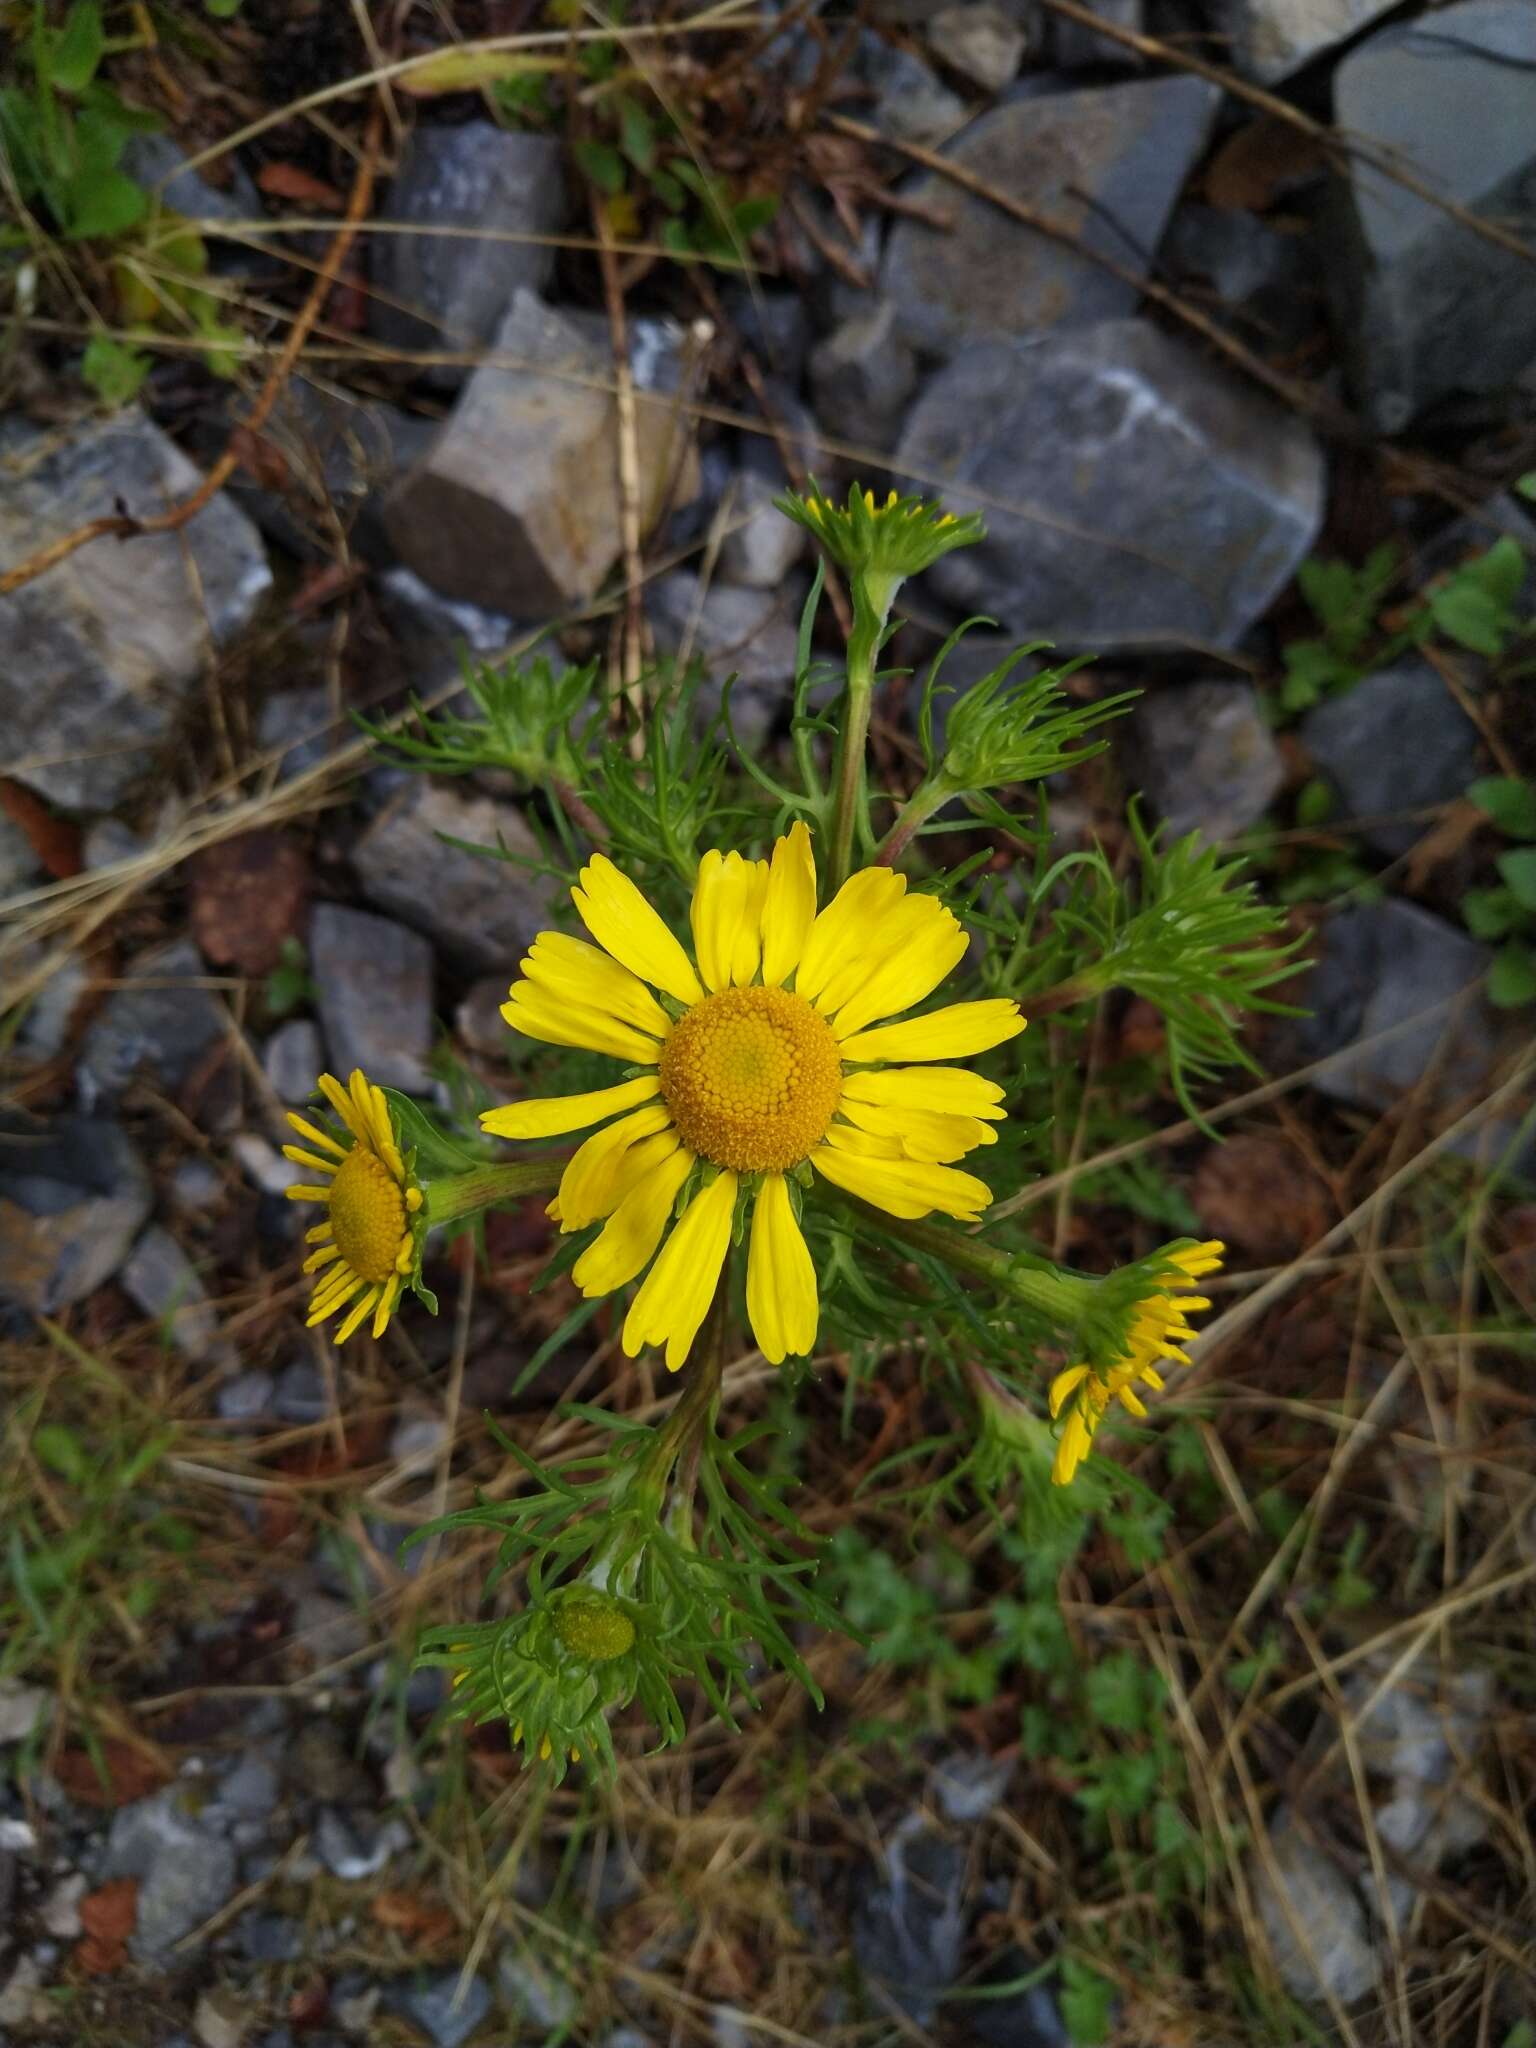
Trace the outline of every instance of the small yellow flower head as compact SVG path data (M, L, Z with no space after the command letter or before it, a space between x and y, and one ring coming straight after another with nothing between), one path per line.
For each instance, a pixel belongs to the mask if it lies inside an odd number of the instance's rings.
M290 1186L288 1198L324 1203L327 1219L306 1233L306 1240L317 1247L304 1262L305 1273L322 1273L311 1300L308 1325L313 1327L346 1308L335 1342L344 1343L371 1313L373 1336L379 1337L390 1320L402 1288L419 1272L423 1193L401 1151L386 1097L356 1069L345 1090L332 1074L321 1075L317 1084L335 1115L313 1122L292 1112L287 1119L304 1144L284 1146L284 1156L318 1176L314 1183Z
M872 490L851 484L845 508L827 498L813 479L803 495L787 494L776 501L779 509L813 534L840 567L854 577L872 574L898 581L917 574L954 548L983 539L986 530L979 514L958 518L934 503L890 490L882 503Z
M1051 1417L1065 1416L1052 1473L1053 1484L1068 1486L1091 1447L1093 1438L1112 1403L1118 1400L1132 1415L1144 1419L1148 1411L1136 1388L1139 1383L1160 1392L1165 1384L1158 1367L1161 1362L1190 1363L1183 1347L1197 1335L1187 1316L1210 1309L1210 1300L1190 1291L1199 1279L1219 1269L1224 1246L1218 1241L1176 1241L1140 1265L1155 1277L1155 1287L1133 1305L1120 1352L1105 1361L1075 1364L1056 1376L1049 1391Z
M634 1645L636 1634L635 1622L619 1601L603 1593L593 1592L578 1595L561 1603L555 1614L554 1627L561 1644L574 1656L590 1663L606 1663L627 1653Z
M575 1286L590 1299L640 1282L620 1338L627 1354L660 1344L670 1370L682 1366L701 1327L735 1232L747 1235L746 1311L760 1350L771 1363L813 1351L819 1316L816 1272L799 1218L817 1177L896 1216L976 1218L992 1199L987 1184L955 1163L996 1140L1005 1088L957 1063L1012 1039L1025 1027L1017 1002L1002 998L956 1003L897 1021L936 991L966 953L966 935L949 909L887 866L856 872L818 914L816 865L809 831L797 822L763 860L711 849L698 864L687 947L618 866L597 854L582 871L573 901L595 945L552 930L536 937L501 1015L529 1038L606 1054L630 1070L611 1086L565 1097L522 1101L481 1114L488 1134L522 1141L590 1131L565 1167L551 1214L566 1234L602 1226L571 1267Z

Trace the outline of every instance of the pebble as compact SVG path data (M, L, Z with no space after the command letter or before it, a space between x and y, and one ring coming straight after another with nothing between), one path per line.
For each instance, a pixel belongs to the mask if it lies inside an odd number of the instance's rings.
M268 1414L273 1408L276 1383L271 1373L252 1369L222 1382L215 1393L215 1411L222 1420L242 1423L254 1421Z
M45 1722L52 1710L53 1696L46 1688L8 1679L0 1679L0 1744L27 1741Z
M152 1207L149 1178L137 1150L118 1125L104 1118L67 1114L44 1124L16 1113L0 1112L0 1300L10 1300L35 1314L52 1314L82 1299L117 1272Z
M959 4L944 7L930 19L926 33L931 51L945 64L988 95L997 96L1017 75L1027 47L1027 37L1015 18L993 0L960 0Z
M1340 805L1328 825L1348 830L1358 818L1364 842L1392 858L1404 854L1436 824L1435 810L1461 798L1478 772L1480 741L1476 727L1454 698L1444 679L1428 661L1415 657L1363 679L1310 711L1300 724L1300 735L1316 766L1336 791ZM1431 814L1392 822L1397 814L1417 811Z
M176 1944L215 1914L231 1896L236 1882L236 1856L230 1843L202 1829L188 1811L184 1787L175 1784L117 1810L108 1839L105 1871L108 1876L132 1876L139 1880L137 1920L129 1945L135 1959L148 1965L162 1960Z
M272 1408L278 1419L293 1424L313 1424L326 1418L330 1412L330 1400L320 1368L309 1358L299 1357L290 1362L278 1376L272 1396Z
M343 1815L333 1807L322 1807L315 1825L315 1846L322 1861L334 1876L349 1882L360 1882L379 1874L394 1856L409 1848L413 1838L407 1825L397 1818L378 1824Z
M974 1823L996 1808L1003 1798L1014 1769L1012 1760L992 1758L975 1752L958 1752L935 1763L933 1774L933 1794L940 1811L946 1819L958 1823Z
M563 2033L571 2027L581 2006L581 1994L576 1985L529 1949L509 1944L500 1951L496 1968L497 1986L506 2005L526 2025Z
M876 1981L912 2023L928 2028L936 2015L940 1996L959 1975L964 1934L961 1900L966 1858L963 1848L925 1825L915 1812L902 1821L884 1844L884 1873L870 1872L860 1887L854 1913L851 1947L861 1970Z
M360 1066L373 1083L413 1093L428 1093L431 1081L424 1062L431 1047L434 976L432 948L423 937L386 918L324 902L312 913L309 955L332 1070L344 1076Z
M135 1078L143 1075L164 1090L176 1091L214 1043L224 1037L227 1015L223 1002L201 985L208 971L195 945L186 938L140 953L124 970L121 982L84 1031L75 1074L81 1103L87 1110L115 1101Z
M1138 701L1123 729L1122 741L1130 773L1172 839L1196 829L1212 843L1237 838L1264 815L1284 783L1284 763L1253 686L1242 682L1213 679L1172 686L1153 685Z
M177 1349L206 1366L234 1359L232 1348L220 1338L218 1318L201 1281L184 1251L166 1229L154 1224L138 1238L118 1275L120 1284L145 1315L155 1320Z
M461 2048L491 2011L493 2001L489 1987L477 1976L471 1976L461 1989L461 1972L453 1971L434 1975L426 1983L406 1989L400 1996L400 2009L429 2036L434 2048Z
M83 1930L78 1905L89 1889L89 1878L84 1872L75 1872L61 1878L48 1895L41 1908L40 1917L45 1930L58 1941L72 1941L78 1938Z
M195 2036L203 2048L244 2048L252 2022L252 2013L238 1996L226 1987L216 1987L202 1993L195 2008L193 2023Z
M263 1049L263 1071L279 1102L294 1107L307 1103L314 1092L317 1077L324 1065L324 1055L319 1028L312 1020L295 1017L283 1023L268 1039Z

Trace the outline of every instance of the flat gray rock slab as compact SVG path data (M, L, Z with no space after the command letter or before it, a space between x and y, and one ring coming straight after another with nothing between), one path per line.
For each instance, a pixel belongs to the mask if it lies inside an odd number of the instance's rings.
M88 1107L116 1100L136 1078L174 1092L224 1032L227 1013L217 995L202 985L210 976L201 955L189 939L181 939L137 954L83 1035L77 1065L77 1083L82 1102Z
M377 295L370 300L369 327L376 340L412 351L472 353L489 345L517 289L541 290L551 277L556 251L549 240L565 223L570 209L560 140L478 120L457 126L417 126L405 145L397 174L380 209L380 219L403 231L378 233L371 238L371 276ZM428 381L456 383L467 373L464 366L430 368Z
M1352 158L1323 247L1352 383L1373 426L1396 433L1434 400L1460 391L1491 392L1510 384L1536 357L1536 264L1490 243L1364 162ZM1341 61L1334 80L1335 124L1346 134L1369 138L1444 199L1498 225L1536 249L1536 9L1526 0L1464 0L1462 4L1380 31Z
M367 901L431 937L441 950L480 972L500 967L510 974L537 933L555 923L554 904L566 893L560 884L514 861L495 858L498 847L528 863L542 860L538 842L519 808L453 783L412 776L406 787L381 811L352 849L352 862ZM465 850L467 846L484 846L485 855Z
M430 1084L425 1065L432 1039L433 953L428 940L389 919L333 904L320 904L311 915L309 956L331 1067L344 1082L356 1066L374 1083L420 1093Z
M546 307L528 290L519 290L495 338L495 356L509 367L481 366L466 385L453 412L417 466L397 485L384 506L389 535L405 564L438 593L514 617L545 619L591 598L619 555L621 543L616 400L611 353L591 321ZM636 428L642 528L653 525L675 481L679 503L692 494L686 416L662 387L670 368L648 341L644 360L636 360Z
M1479 734L1431 664L1415 657L1368 677L1307 713L1298 731L1316 766L1337 792L1340 808L1337 822L1346 827L1358 819L1365 843L1394 858L1407 852L1436 822L1432 815L1415 820L1399 814L1428 811L1461 798L1479 769Z
M1266 85L1287 77L1330 48L1352 36L1398 4L1398 0L1217 0L1217 28L1227 39L1230 62L1241 75Z
M105 1119L69 1114L45 1124L8 1113L0 1124L0 1299L12 1301L36 1314L52 1314L84 1298L119 1269L137 1232L150 1215L153 1198L148 1175L137 1149L118 1125Z
M108 809L148 771L185 698L217 649L248 624L272 577L253 523L226 497L220 494L179 532L92 543L0 602L0 729L5 733L6 772L69 810ZM68 430L40 429L18 419L0 425L0 562L15 563L92 519L125 509L134 516L155 516L191 494L202 481L200 472L142 412L132 406L110 417L86 419Z
M1144 269L1192 164L1204 149L1220 100L1217 87L1187 76L1015 98L975 120L944 146L944 154L963 170L1071 230L1088 250L1099 250L1136 272ZM914 347L941 358L987 338L1022 339L1131 312L1138 301L1137 286L934 172L905 188L916 204L951 221L944 230L917 219L900 218L890 235L881 272L880 289L899 307L904 335Z
M1230 648L1264 612L1313 545L1323 512L1324 462L1306 425L1183 344L1137 319L1058 333L1030 347L992 342L967 349L933 379L913 409L894 464L916 490L940 493L953 511L982 510L989 528L984 542L945 556L924 581L929 589L960 614L988 614L1010 631L1089 651L1184 646Z
M1213 679L1151 689L1140 699L1123 728L1127 773L1141 788L1171 838L1197 830L1211 842L1237 838L1263 816L1284 782L1283 762L1252 685L1238 681Z

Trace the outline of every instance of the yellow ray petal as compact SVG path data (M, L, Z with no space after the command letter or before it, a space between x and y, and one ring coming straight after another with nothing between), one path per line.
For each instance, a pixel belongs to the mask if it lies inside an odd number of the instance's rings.
M1017 1003L1009 999L987 999L947 1006L924 1016L855 1034L842 1042L840 1049L843 1059L856 1062L941 1060L971 1056L1009 1040L1026 1027Z
M338 1169L339 1162L320 1157L298 1146L285 1145L281 1148L283 1157L295 1164L310 1168L324 1175L334 1175Z
M338 1117L355 1138L366 1142L368 1137L367 1122L359 1113L350 1095L335 1076L325 1072L318 1077L317 1085Z
M658 1040L603 1013L563 1000L525 980L515 983L501 1013L508 1025L522 1034L541 1041L602 1052L626 1061L654 1065L659 1055Z
M513 1103L482 1113L479 1120L487 1133L509 1139L538 1139L568 1133L597 1123L611 1115L649 1101L659 1092L659 1082L653 1075L644 1075L605 1089L556 1098L541 1098Z
M307 1274L315 1272L334 1262L340 1255L340 1248L333 1243L322 1245L304 1260L301 1270Z
M384 1285L375 1314L371 1334L376 1340L381 1337L388 1323L401 1289L401 1278L397 1273Z
M607 1219L602 1231L577 1262L571 1275L580 1291L589 1298L612 1292L637 1276L655 1253L672 1210L673 1203L694 1162L694 1155L680 1146L636 1181Z
M595 1132L579 1148L565 1167L558 1194L563 1232L572 1232L610 1213L625 1190L619 1181L625 1153L640 1141L667 1131L671 1115L664 1102L645 1106Z
M622 1348L632 1357L646 1344L665 1344L665 1363L673 1372L682 1366L711 1303L729 1242L737 1182L736 1174L723 1171L711 1185L696 1195L666 1241L636 1295L622 1330Z
M897 1139L903 1153L911 1159L938 1163L958 1160L978 1146L995 1143L998 1134L978 1119L908 1106L894 1107L863 1102L845 1096L840 1114L871 1134Z
M334 1155L339 1161L346 1157L346 1149L320 1127L291 1110L285 1118L297 1134L308 1142Z
M875 921L889 915L906 891L905 877L883 867L860 870L844 884L830 904L817 916L805 943L795 977L796 992L813 1000L835 972L841 968L849 951L862 946Z
M699 975L708 991L752 982L759 963L761 904L767 876L764 864L747 860L734 851L724 854L711 850L701 858L690 910L690 920Z
M566 933L549 931L538 934L521 965L523 973L538 988L585 1009L595 1010L652 1036L663 1037L670 1028L670 1019L642 980L599 948Z
M853 1072L845 1076L842 1093L846 1100L896 1107L909 1107L999 1121L1007 1114L999 1105L1005 1098L1004 1087L963 1067L917 1066Z
M687 1005L701 1000L704 991L684 949L632 880L604 856L598 853L581 872L580 885L571 892L579 914L598 943L629 970Z
M879 965L867 970L849 994L840 1000L831 1022L839 1040L849 1038L877 1019L898 1014L932 994L965 956L969 937L947 908L928 897L918 897L899 907L909 914L894 922L899 943L893 945Z
M815 918L817 879L810 835L804 822L796 822L788 833L777 840L773 848L762 916L762 974L765 984L780 986L797 966Z
M1089 1375L1091 1368L1084 1362L1064 1369L1053 1378L1048 1395L1049 1412L1053 1419L1059 1416L1063 1405Z
M1069 1485L1082 1461L1090 1452L1092 1437L1092 1425L1080 1406L1075 1406L1068 1416L1058 1444L1051 1475L1052 1484Z
M950 1166L903 1159L873 1159L842 1148L822 1144L810 1156L812 1165L834 1184L893 1215L914 1220L936 1211L963 1220L974 1220L992 1201L987 1184Z
M770 1174L763 1179L754 1207L748 1259L747 1308L752 1330L764 1357L774 1365L789 1355L808 1355L814 1348L819 1313L816 1279L811 1257L793 1210L783 1174Z
M359 1297L335 1333L333 1341L339 1346L347 1341L366 1317L378 1304L383 1289L376 1283Z
M325 1320L345 1301L364 1285L361 1278L350 1273L350 1269L342 1268L340 1276L342 1284L329 1290L319 1289L312 1300L306 1320L306 1327L313 1327Z

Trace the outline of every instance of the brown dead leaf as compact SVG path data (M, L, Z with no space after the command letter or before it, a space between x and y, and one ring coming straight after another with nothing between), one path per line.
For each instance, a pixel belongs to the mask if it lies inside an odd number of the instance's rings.
M110 1975L123 1967L127 1960L127 1940L136 1925L138 1880L130 1877L111 1881L81 1899L78 1910L85 1936L75 1948L75 1961L86 1974L96 1976Z
M286 458L271 438L253 431L242 423L232 428L229 445L237 460L240 468L264 488L275 493L285 491L289 481L289 466Z
M1327 1190L1290 1143L1276 1134L1244 1133L1209 1148L1196 1171L1191 1190L1192 1202L1204 1230L1257 1258L1278 1263L1322 1237L1335 1217Z
M66 1793L79 1804L97 1808L115 1808L135 1801L169 1783L172 1773L152 1750L108 1737L99 1746L100 1772L91 1753L81 1747L63 1751L54 1765L53 1774Z
M191 932L207 961L217 966L233 966L251 977L269 974L279 963L284 942L300 932L308 899L308 862L298 845L279 832L262 830L231 837L204 849L189 863Z
M0 810L27 838L39 863L55 878L62 879L80 873L81 865L81 829L71 821L57 817L46 803L32 791L11 780L0 778Z
M346 198L333 186L285 159L264 164L256 175L256 185L265 195L338 212L346 210Z
M431 1948L455 1941L459 1931L455 1917L447 1907L437 1901L404 1891L385 1891L375 1896L371 1906L372 1916L380 1926L398 1934L413 1947Z
M1217 209L1263 212L1325 171L1327 158L1318 140L1275 116L1265 114L1237 129L1215 152L1205 175L1205 197Z

